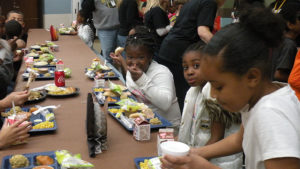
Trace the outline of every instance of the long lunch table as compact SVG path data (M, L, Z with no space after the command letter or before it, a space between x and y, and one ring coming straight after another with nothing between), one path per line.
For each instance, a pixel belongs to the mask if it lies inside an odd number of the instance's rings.
M63 98L55 98L47 97L45 101L37 103L42 106L53 105L61 105L61 107L55 110L55 116L57 124L57 131L53 133L47 134L31 135L27 144L12 146L6 149L0 151L0 159L7 155L61 150L66 149L73 154L80 153L83 159L94 164L96 169L134 169L135 165L133 159L139 157L156 156L157 152L156 143L157 131L152 132L150 141L143 142L137 141L133 138L132 133L129 132L107 113L108 139L108 150L98 155L94 158L89 158L88 151L87 141L85 121L86 121L87 94L92 91L92 87L94 86L94 82L86 77L84 73L84 68L88 67L92 63L92 59L98 56L77 36L60 36L58 41L55 41L55 44L59 45L59 51L54 53L56 57L63 60L65 67L71 68L72 72L72 77L66 80L66 86L71 86L80 88L80 93L77 97ZM43 29L31 29L29 32L28 47L37 43L45 43L45 40L50 40L50 33ZM25 69L25 64L23 63L18 76L15 91L21 91L26 83L21 76ZM41 86L50 83L54 83L54 80L48 80L44 81L35 81L31 84L31 88ZM115 79L114 83L121 83L121 81Z

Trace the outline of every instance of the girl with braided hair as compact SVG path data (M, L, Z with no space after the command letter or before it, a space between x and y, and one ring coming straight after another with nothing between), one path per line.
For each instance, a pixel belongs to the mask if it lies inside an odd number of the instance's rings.
M116 55L112 53L110 55L116 64L122 65L123 72L126 72L126 85L130 92L134 94L139 101L144 103L155 112L159 113L162 116L172 123L174 127L178 126L180 122L181 115L178 104L174 85L173 76L169 69L153 60L154 52L156 48L156 41L153 37L152 33L145 27L135 28L135 33L129 36L126 42L125 48L126 56L126 62L120 54Z

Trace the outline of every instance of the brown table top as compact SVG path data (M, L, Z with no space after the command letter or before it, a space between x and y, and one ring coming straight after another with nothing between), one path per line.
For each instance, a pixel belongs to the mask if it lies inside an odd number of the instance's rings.
M59 46L59 51L54 53L56 57L62 59L66 67L72 68L72 76L70 79L66 79L66 86L80 87L80 94L75 97L59 99L47 97L45 101L38 103L38 104L43 106L52 105L61 105L61 108L55 110L55 114L57 125L57 131L50 134L43 134L35 135L30 137L27 144L12 146L6 149L0 151L0 159L7 155L39 152L60 150L65 149L74 154L79 153L81 154L83 159L94 164L96 169L134 169L135 165L133 159L137 157L157 156L156 143L157 131L151 133L151 140L146 142L140 142L135 140L130 132L124 129L122 125L118 123L114 118L107 114L108 136L108 150L98 155L94 158L89 158L85 127L86 113L86 105L87 93L92 92L92 88L95 83L84 75L84 68L88 67L91 63L93 58L97 57L97 55L76 36L63 35L59 37L59 41L54 42ZM28 46L34 45L36 43L45 43L45 40L50 40L50 33L42 29L31 29L29 32ZM15 91L18 91L22 89L26 82L23 81L21 75L25 68L24 63L20 70ZM41 86L50 83L54 83L54 80L49 80L45 81L35 81L31 84L31 88ZM113 81L119 83L121 81Z

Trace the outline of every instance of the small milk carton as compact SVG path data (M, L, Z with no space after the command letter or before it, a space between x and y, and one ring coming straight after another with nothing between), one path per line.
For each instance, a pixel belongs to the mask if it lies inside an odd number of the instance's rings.
M151 131L150 127L150 123L146 120L143 118L139 117L134 120L134 126L133 135L135 139L141 141L150 140L150 131Z
M174 129L172 128L167 128L163 129L159 129L159 131L157 139L157 144L158 156L162 156L162 153L160 145L163 142L170 141L174 141Z

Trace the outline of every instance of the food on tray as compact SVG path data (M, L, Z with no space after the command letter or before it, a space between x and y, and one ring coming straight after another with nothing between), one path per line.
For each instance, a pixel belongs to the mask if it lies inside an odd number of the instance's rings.
M111 71L106 74L110 77L115 76L115 73L112 71Z
M134 119L139 117L143 117L146 118L146 115L142 113L133 113L129 115L129 118L134 118Z
M110 102L116 102L117 100L110 97L107 97L107 101Z
M50 86L49 85L46 89L48 92L48 94L57 95L62 95L71 94L75 92L76 92L76 88L72 87L68 87L66 88L62 87L58 87L54 85Z
M70 27L62 27L64 28L59 28L59 33L62 34L71 34L75 33L75 32L74 28Z
M44 121L41 119L36 119L32 122L39 123Z
M49 65L54 66L56 65L56 62L53 62L53 61L49 63Z
M160 157L156 157L149 159L145 159L144 162L140 162L140 168L143 169L161 169L160 165L161 167Z
M150 121L150 124L155 125L161 125L162 124L161 119L160 121L157 117L155 118L150 119L149 123Z
M37 71L38 69L38 73L43 74L49 73L48 72L48 68L38 68Z
M51 77L51 73L46 73L45 72L44 77Z
M120 99L127 99L129 95L130 97L131 93L129 92L122 92L121 97L120 95Z
M123 112L122 109L112 108L107 110L110 111L112 113L120 113L121 112L122 113Z
M53 167L47 166L38 166L36 167L32 168L34 169L55 169Z
M40 156L36 156L36 161L37 165L52 165L54 162L53 158L52 158L48 156L38 155Z
M47 115L46 113L45 119L46 117L46 121L50 121L54 120L55 116L54 118L54 113L48 113Z
M122 47L117 47L115 50L115 55L117 55L121 54L124 50L124 48Z
M42 61L49 63L53 61L54 57L54 55L47 53L43 53L45 54L40 55L39 60Z
M9 162L12 168L21 168L28 167L29 165L29 161L25 156L21 155L13 155L9 160Z
M35 61L34 66L44 66L48 65L48 62L42 61L38 61L40 62L36 62Z
M29 112L20 111L22 112L18 112L17 115L20 117L24 116L22 117L26 116L27 118L31 118L29 117L33 114Z
M2 117L7 117L13 114L14 114L13 108L12 108L7 112L3 112L1 113ZM16 113L18 114L19 112L23 112L22 111L21 107L17 106L15 106L15 108L14 108Z
M34 52L32 52L26 55L29 57L38 57L40 55Z
M58 162L62 168L71 168L78 169L76 168L85 169L93 168L94 166L94 165L88 162L81 159L81 155L79 154L74 155L74 156L69 153L69 152L65 150L55 151L56 158Z
M40 123L32 127L32 129L38 129L53 128L54 126L54 122L45 121L45 122Z
M32 49L38 50L42 47L38 45L34 45L30 47L32 48L30 49Z
M148 165L149 160L147 159L143 160L145 161L139 163L140 169L150 169Z
M97 92L103 92L105 90L102 88L94 88L94 91Z
M145 114L147 119L149 119L154 118L155 114L153 112L150 108L147 108L141 111L143 112L141 113Z
M115 97L120 96L118 94L108 89L103 90L106 91L102 94L105 96L110 97Z
M29 111L31 113L39 109L36 107L31 107Z
M36 100L40 99L42 96L40 91L30 91L30 96L28 98L29 101Z

